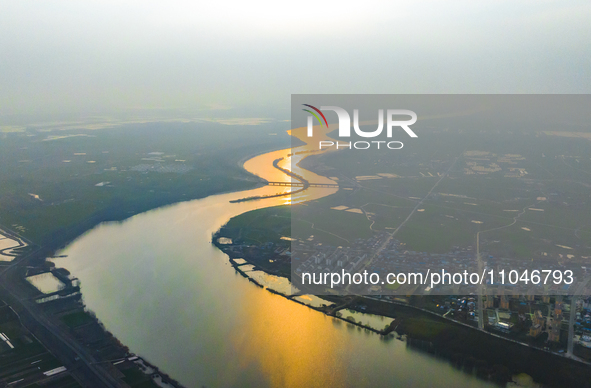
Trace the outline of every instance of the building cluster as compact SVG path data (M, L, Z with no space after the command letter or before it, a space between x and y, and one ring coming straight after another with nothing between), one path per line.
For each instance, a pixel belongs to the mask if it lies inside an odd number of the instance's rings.
M529 336L531 342L550 347L557 351L564 348L567 340L569 324L574 324L575 344L591 349L591 300L558 295L568 290L564 285L546 284L544 294L533 292L532 284L491 284L488 277L480 290L476 286L464 283L430 288L428 284L396 285L385 284L367 285L363 288L350 289L345 286L331 290L326 287L323 291L342 294L346 291L367 295L374 299L392 303L409 303L409 295L429 295L430 309L446 317L477 325L480 319L478 293L483 290L482 311L485 329L492 330L520 341ZM235 244L228 248L238 257L246 257L256 248L257 256L267 252L274 258L268 262L284 261L288 266L291 262L292 279L305 273L357 273L364 272L380 274L380 279L391 273L420 273L425 276L429 271L445 269L449 273L477 272L477 256L472 246L460 247L455 245L448 253L438 254L408 250L406 245L387 233L376 233L369 238L356 240L341 246L334 246L316 242L313 236L304 240L291 238L281 243L266 242L256 246ZM481 261L485 271L516 270L522 272L528 268L510 259L481 254ZM563 269L561 262L549 262L545 264L549 270ZM576 314L571 314L571 306L574 302Z
M370 274L375 273L380 276L380 284L370 285L364 292L376 294L390 293L405 294L468 294L480 292L481 285L492 295L503 295L568 294L577 283L569 285L564 282L555 282L554 271L559 271L566 282L565 270L572 270L575 278L582 279L591 276L591 269L579 266L550 258L542 262L494 256L481 253L482 267L479 267L475 252L472 246L459 247L455 246L447 253L431 253L409 250L404 243L394 238L388 232L381 232L364 239L360 238L341 246L334 246L315 242L313 236L305 240L293 240L291 248L292 255L291 259L293 274L300 276L305 273L321 275L335 273L354 273L366 271ZM408 282L394 287L390 284L381 284L389 274L420 274L424 283ZM503 308L507 308L508 300L502 300ZM531 277L535 270L538 277ZM542 268L549 273L541 273ZM432 279L439 281L433 285ZM545 285L540 279L546 279Z
M405 244L391 237L389 233L375 233L367 239L357 239L347 246L331 246L320 243L315 243L312 238L303 241L299 240L292 242L292 267L295 274L312 273L320 274L329 273L353 273L365 271L371 274L376 272L383 281L390 274L421 274L424 280L428 278L430 271L439 271L444 270L449 273L472 271L476 270L475 256L472 247L453 247L452 251L442 254L438 254L414 251L406 248ZM431 289L415 283L400 286L399 294L409 293L428 293ZM381 284L370 286L372 293L387 293L393 289ZM454 284L451 288L457 289L465 285L462 280L461 284ZM424 284L430 283L425 280Z

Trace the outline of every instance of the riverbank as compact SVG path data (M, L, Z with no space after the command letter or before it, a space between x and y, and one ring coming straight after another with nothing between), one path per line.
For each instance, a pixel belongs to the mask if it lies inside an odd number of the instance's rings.
M395 310L410 308L421 315L421 320L417 321L409 320L404 324L397 325L399 331L405 332L412 339L434 343L443 349L453 349L458 345L442 344L440 336L442 331L455 333L454 335L468 338L479 337L469 346L456 348L456 353L465 353L472 357L477 357L503 363L507 363L508 358L498 357L494 354L483 354L472 348L481 343L492 343L487 347L501 351L504 346L516 347L516 354L523 350L537 353L530 355L541 362L546 362L550 365L559 365L567 369L573 369L566 374L573 379L573 384L582 384L587 377L591 377L580 370L580 366L588 367L588 363L568 359L542 349L534 348L527 344L489 332L480 331L464 317L465 322L460 322L448 317L408 303L397 303L390 301L383 301L375 299L360 298L364 308L357 308L353 303L353 308L360 312L367 312L395 318ZM287 251L288 247L279 247L267 240L270 246L261 247L252 246L248 249L237 254L231 251L230 247L217 244L217 237L223 228L218 231L213 240L215 245L229 256L232 262L232 255L237 255L260 271L277 276L290 277L290 270L283 264L283 270L278 270L276 263L280 261L290 260L269 253L269 251ZM558 386L564 382L559 375L558 380L539 371L528 364L516 359L504 368L512 368L516 372L522 372L526 370L536 376L536 380ZM350 306L351 302L344 297L324 297L341 306L340 309ZM332 316L338 310L333 308L320 308L309 306L310 308ZM237 271L254 283L258 283L244 272L240 270L238 265L233 264ZM291 172L284 171L277 165L280 159L274 161L273 166L291 177ZM281 294L288 299L302 303L291 296L274 290L270 292ZM222 236L234 239L238 236L231 234ZM372 305L372 310L368 310L367 304ZM376 330L380 334L384 334L384 330ZM504 379L495 377L496 382ZM396 304L396 309L391 308ZM441 325L445 327L436 328Z
M216 247L224 252L237 272L259 287L329 316L383 336L391 336L394 331L399 335L405 335L409 346L416 347L433 355L448 360L456 367L478 375L482 379L501 384L512 381L510 376L525 372L536 381L552 387L575 386L584 387L591 386L589 364L568 359L544 350L535 348L495 334L478 330L476 326L440 315L416 305L409 298L403 298L406 302L383 301L378 298L355 296L321 296L327 302L326 306L318 307L312 306L295 299L295 295L286 294L264 286L239 268L246 264L254 266L253 270L262 271L271 275L289 278L289 273L268 267L265 263L273 263L279 255L261 256L261 251L253 251L257 258L233 249L232 245L218 243L218 237L235 239L239 236L220 234L221 229L213 238L212 242ZM392 323L381 331L341 317L337 312L348 309L361 313L393 318ZM242 259L245 263L237 264L236 258ZM420 302L420 297L414 297ZM550 372L560 370L560 373Z
M246 194L233 193L183 203L139 215L123 223L105 224L74 242L59 254L68 256L56 260L57 265L67 268L81 280L85 301L110 331L138 354L142 355L187 386L336 386L355 387L370 384L377 387L386 387L406 381L422 381L421 386L432 385L432 376L444 376L451 386L469 388L490 386L470 375L451 370L445 362L424 359L418 353L405 350L404 343L397 341L384 347L383 336L371 336L369 331L310 309L252 286L228 264L226 256L211 243L211 236L227 220L255 209L286 204L278 199L231 204L227 203ZM272 181L281 180L271 162L288 153L283 150L247 163L247 168ZM311 190L301 201L329 195L332 190ZM266 186L245 195L266 194L276 189ZM370 358L352 360L356 353L372 354ZM353 361L360 367L354 374L346 367ZM383 364L380 360L390 359L394 355L398 358L395 364ZM332 357L326 359L326 347L318 344L330 344ZM261 283L268 276L259 272ZM298 344L291 344L295 332ZM432 371L427 376L419 369ZM318 181L312 176L309 181Z
M72 344L78 342L102 354L105 346L96 348L97 344L107 341L111 350L109 356L97 355L99 362L108 367L107 376L114 370L124 370L123 376L119 374L116 378L122 378L126 383L142 384L147 387L153 386L168 387L181 387L181 385L144 358L135 355L113 335L83 303L80 289L70 285L51 296L40 295L24 278L31 273L60 272L45 260L49 257L56 257L56 252L79 238L98 225L107 222L121 222L142 213L157 209L162 209L197 199L254 189L263 186L255 175L245 171L246 177L241 179L229 180L220 185L215 184L207 191L200 190L204 195L189 197L181 193L160 197L154 196L152 200L134 206L134 211L129 211L125 205L112 206L97 212L92 216L65 229L48 233L56 237L39 245L4 227L3 233L19 243L12 262L3 262L2 281L7 288L5 298L9 300L11 306L25 314L28 307L34 313L38 310L43 310L56 329L39 335L44 345L53 353L61 357L65 365L70 355L61 350L60 338L64 338L76 331L76 338ZM65 328L61 318L65 311L77 311L92 318L81 328ZM36 299L43 300L42 305L38 302L20 306L17 300ZM117 367L104 362L115 359ZM265 154L269 148L258 151L255 155ZM18 295L12 298L8 290ZM63 260L67 255L58 255ZM274 150L283 148L275 146ZM31 322L35 321L33 314ZM36 330L33 325L30 330ZM130 376L125 375L129 370ZM142 377L140 372L147 376Z
M318 307L307 304L299 300L295 299L293 295L289 295L265 286L257 281L257 280L251 277L244 271L240 269L240 266L245 265L237 263L234 259L230 258L228 259L236 271L244 278L258 287L271 293L282 297L311 309L340 320L344 322L383 336L390 336L390 338L394 338L393 330L390 325L385 330L380 330L346 318L343 318L342 315L337 315L335 310L332 313L329 305L322 307ZM348 304L341 307L344 308L348 307Z

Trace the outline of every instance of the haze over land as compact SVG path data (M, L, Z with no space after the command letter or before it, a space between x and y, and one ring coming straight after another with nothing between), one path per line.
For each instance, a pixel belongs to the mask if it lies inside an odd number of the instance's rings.
M223 1L0 0L0 386L111 387L250 386L254 387L417 386L484 387L530 377L546 386L591 386L591 297L549 296L564 288L561 282L548 285L549 295L518 294L526 288L479 287L480 296L459 284L439 292L439 287L420 287L429 297L411 295L414 290L396 285L372 286L373 295L320 295L303 288L292 291L292 269L366 268L383 274L393 268L386 259L401 258L397 271L428 270L434 259L444 257L448 269L517 267L515 258L556 271L591 260L589 116L574 120L569 114L582 106L588 116L588 96L574 96L578 104L539 109L529 127L502 110L500 125L468 115L451 112L443 102L432 115L419 111L418 142L389 154L318 153L314 150L290 149L290 95L318 93L458 94L471 101L479 100L473 94L585 94L591 92L591 3L587 0L567 1L499 0L467 1ZM372 245L384 253L359 258L358 248ZM433 125L432 117L453 118ZM516 97L500 96L505 103Z
M177 1L164 3L153 1L41 1L0 1L0 124L3 130L37 122L152 118L239 117L277 117L289 120L288 104L290 93L588 93L591 89L591 33L588 27L591 4L587 1L540 2L536 1L428 1L300 2L296 4L259 0L245 3L238 1L201 2Z

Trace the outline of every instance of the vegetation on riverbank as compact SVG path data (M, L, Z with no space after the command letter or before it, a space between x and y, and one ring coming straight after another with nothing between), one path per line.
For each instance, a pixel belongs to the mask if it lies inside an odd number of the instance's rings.
M6 135L0 143L0 182L0 225L29 239L49 252L58 249L101 222L123 220L137 214L174 203L204 197L222 192L245 190L254 187L261 181L241 168L240 161L247 156L290 145L288 136L266 136L271 129L270 125L248 126L232 126L210 123L151 123L99 130L75 130L77 136L53 139L51 133L31 131Z
M144 360L137 358L107 330L94 315L86 310L82 302L79 286L71 284L48 298L23 279L31 273L43 273L51 269L55 276L61 272L45 259L74 239L104 221L122 221L136 214L177 202L186 201L224 192L249 189L260 183L260 179L246 172L241 166L246 157L287 146L287 137L265 136L269 129L266 125L241 127L209 124L152 123L98 131L80 130L77 136L53 136L34 130L5 135L0 144L0 162L4 168L0 172L0 223L7 234L13 234L30 244L16 252L15 265L3 272L5 290L0 288L0 299L5 299L27 322L27 327L67 366L71 355L63 352L64 345L58 335L74 336L77 342L93 350L97 359L110 360L120 357L122 361L107 368L120 370L124 381L132 387L156 387L158 379L176 386L180 385ZM44 330L17 300L31 301L33 314L42 309L59 329L57 334ZM43 304L33 303L34 298L45 299ZM226 142L230 135L234 141Z
M526 373L544 385L556 387L571 386L586 387L591 386L591 372L588 365L479 331L467 321L462 324L430 312L430 303L423 297L401 298L406 302L394 303L357 296L324 296L328 304L323 307L307 306L323 313L348 321L338 312L345 309L393 318L392 323L380 331L353 321L348 322L384 336L394 332L406 335L409 346L447 360L457 368L503 385L511 380L512 375ZM245 213L230 220L213 238L213 243L226 253L234 264L235 257L243 259L257 269L272 274L289 278L291 271L289 256L283 255L272 248L264 248L265 243L272 242L289 248L289 241L283 240L280 236L288 236L289 207L276 207ZM231 245L218 244L217 238L221 236L232 239L234 245L244 244L240 251L235 251ZM261 287L257 282L234 265L236 269L246 278ZM299 303L304 304L288 295L268 290Z

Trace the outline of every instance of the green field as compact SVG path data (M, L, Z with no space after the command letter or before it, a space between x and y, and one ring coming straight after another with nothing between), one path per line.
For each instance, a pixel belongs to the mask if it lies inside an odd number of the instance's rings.
M374 231L386 231L396 229L422 200L421 204L397 234L397 238L414 251L441 253L449 251L452 246L476 245L476 234L480 232L481 249L493 255L534 259L572 255L581 260L591 254L591 149L589 140L557 136L547 136L535 131L506 133L435 131L420 138L420 143L395 152L384 150L370 152L342 151L312 157L306 166L317 173L350 181L356 179L360 187L352 191L342 190L307 207L294 207L293 219L315 219L327 230L350 239L356 233L361 238ZM361 209L366 213L355 218L340 216L345 212L329 209L338 206Z
M268 136L268 132L277 132L276 126L267 125L251 126L232 126L210 123L151 123L123 126L110 129L42 132L33 128L21 133L4 134L0 144L0 225L18 233L38 244L54 248L74 238L98 223L110 220L122 220L135 214L172 203L194 199L221 192L253 188L257 179L243 170L238 162L248 156L289 145L288 136ZM51 136L73 134L83 135L52 140Z

